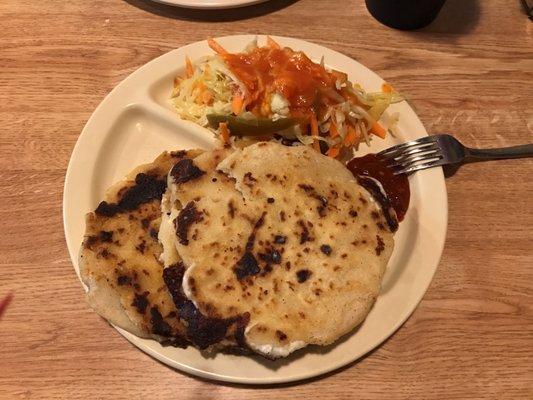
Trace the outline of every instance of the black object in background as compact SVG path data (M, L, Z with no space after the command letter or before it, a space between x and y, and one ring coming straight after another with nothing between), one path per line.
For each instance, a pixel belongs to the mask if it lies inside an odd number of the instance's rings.
M444 4L446 0L366 0L366 4L367 8L374 18L383 24L393 28L404 30L410 30L422 28L432 22L435 18Z
M531 20L533 20L533 0L522 0L522 3L525 11Z

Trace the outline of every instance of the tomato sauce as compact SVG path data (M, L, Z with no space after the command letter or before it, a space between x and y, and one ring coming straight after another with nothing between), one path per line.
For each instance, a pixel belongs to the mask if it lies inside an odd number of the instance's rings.
M337 79L346 79L345 75L335 71L329 72L319 64L312 62L303 52L296 52L288 48L277 48L259 47L248 53L228 54L220 55L226 62L230 69L247 88L251 98L246 99L247 109L257 115L268 117L270 113L270 94L277 92L284 96L289 102L292 115L305 115L312 111L317 104L322 91L330 89L335 90L335 83Z
M390 202L396 213L398 220L402 221L408 209L410 198L410 189L408 180L406 174L394 175L392 169L386 165L384 161L375 154L369 154L362 157L358 157L354 158L347 163L347 167L355 177L361 176L374 178L380 182Z

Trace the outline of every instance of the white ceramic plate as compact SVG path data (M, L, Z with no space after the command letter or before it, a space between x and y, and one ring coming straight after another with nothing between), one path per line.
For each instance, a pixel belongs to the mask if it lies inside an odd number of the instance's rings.
M157 2L186 8L199 9L224 9L241 7L261 3L268 0L152 0Z
M395 237L396 245L382 285L382 292L370 313L360 328L343 338L335 345L323 348L313 347L297 352L285 360L268 361L258 357L246 357L219 354L209 359L205 358L194 348L182 349L160 346L158 342L138 338L120 329L120 333L136 346L164 363L181 370L202 377L232 382L266 384L294 381L312 377L331 371L354 361L377 346L398 329L414 310L426 291L438 265L445 239L447 219L447 198L442 169L437 168L416 173L410 178L411 200L409 210ZM172 111L168 100L171 92L173 78L182 73L186 54L194 60L213 52L204 41L185 46L163 55L143 66L123 81L102 101L85 126L73 151L67 172L64 191L64 222L66 239L73 264L78 274L78 254L84 231L84 215L96 207L107 188L139 164L152 161L161 151L194 148L212 148L214 141L211 132L192 123L178 119ZM323 56L330 67L347 72L351 80L360 83L367 90L379 90L383 81L380 77L359 63L335 51L297 39L274 37L281 44L306 52L312 59L319 60ZM378 151L393 144L428 135L414 112L406 103L392 105L392 111L400 113L399 138L373 139L371 149L362 146L362 153ZM230 51L240 51L255 37L250 35L219 37L218 42Z

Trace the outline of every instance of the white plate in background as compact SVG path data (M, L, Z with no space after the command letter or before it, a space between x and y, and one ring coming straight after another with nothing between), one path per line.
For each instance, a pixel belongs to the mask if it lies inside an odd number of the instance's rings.
M161 3L181 7L195 9L224 9L235 8L252 5L264 2L269 0L152 0Z

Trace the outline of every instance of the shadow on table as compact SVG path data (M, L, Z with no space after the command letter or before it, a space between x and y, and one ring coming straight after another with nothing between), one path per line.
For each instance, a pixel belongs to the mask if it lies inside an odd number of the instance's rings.
M459 169L461 165L459 164L453 164L455 165L451 165L443 166L443 170L445 178L450 178L454 176Z
M477 160L472 160L466 161L462 163L448 165L442 166L445 178L449 178L453 177L462 166L469 164L485 163L490 162L494 162L498 160L484 160L481 159ZM498 161L501 162L501 160Z
M227 9L191 9L167 5L150 0L124 0L128 3L133 6L156 15L177 19L186 20L193 20L213 22L222 21L229 21L242 20L257 17L277 11L286 7L294 3L299 0L272 0L254 5L237 8Z

